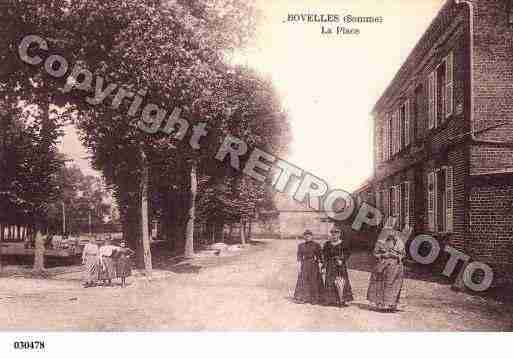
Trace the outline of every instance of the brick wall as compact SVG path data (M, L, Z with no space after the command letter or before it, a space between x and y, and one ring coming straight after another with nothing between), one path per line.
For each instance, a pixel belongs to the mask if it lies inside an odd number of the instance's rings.
M508 1L500 0L475 0L474 59L474 92L475 98L473 127L479 140L498 142L513 142L513 25L508 24ZM472 173L474 174L513 169L513 147L483 144L472 148L471 155ZM502 126L481 132L480 131L498 125Z
M474 175L490 173L513 172L513 148L507 147L497 144L475 144L471 146L470 155L470 160L472 164L471 173ZM511 140L513 140L512 136Z
M500 179L484 178L474 181L469 187L469 219L470 223L469 230L469 239L473 246L467 248L467 252L472 258L490 264L496 273L496 280L495 285L503 285L507 283L513 283L513 182L506 176Z

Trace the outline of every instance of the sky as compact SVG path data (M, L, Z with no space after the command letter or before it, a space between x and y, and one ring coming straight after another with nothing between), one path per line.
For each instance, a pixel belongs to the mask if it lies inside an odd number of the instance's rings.
M271 77L289 113L294 138L289 156L286 160L324 180L333 188L353 191L372 174L372 145L371 112L373 107L445 1L439 0L258 0L265 19L259 29L255 49L240 55L242 61ZM321 23L286 22L288 14L337 14L342 17L349 14L353 16L382 16L383 23L352 24L330 23L333 30L338 26L359 29L359 35L321 34ZM66 129L60 148L88 174L98 174L89 166L88 156L72 127Z

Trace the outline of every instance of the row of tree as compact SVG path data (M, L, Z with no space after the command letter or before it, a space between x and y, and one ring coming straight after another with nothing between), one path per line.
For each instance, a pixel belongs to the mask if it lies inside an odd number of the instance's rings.
M3 5L0 21L7 30L0 51L0 90L16 102L36 106L43 131L57 130L61 121L73 121L79 129L82 141L91 152L94 167L101 171L118 204L125 239L137 249L139 264L151 270L149 239L149 219L159 221L160 235L177 251L192 255L194 250L194 231L200 225L215 234L226 224L239 223L245 226L261 208L272 209L272 199L268 190L230 167L219 163L214 157L227 134L239 137L249 145L282 156L290 139L288 120L270 80L246 67L233 64L231 60L235 52L251 43L258 17L257 8L244 0L177 0L173 1L137 0L123 0L107 2L100 0L9 0ZM179 107L182 117L192 126L203 124L209 134L201 139L200 148L194 148L189 143L191 131L182 136L162 126L159 132L149 135L138 128L141 111L128 115L130 103L126 101L112 107L115 91L98 106L90 106L82 89L63 93L67 78L56 79L45 74L42 68L27 65L20 60L17 51L21 39L28 34L37 34L49 41L49 53L62 55L71 64L80 64L105 80L105 84L114 83L144 95L144 104L154 103L170 111ZM49 148L55 143L55 137L46 137ZM66 110L51 112L54 106Z

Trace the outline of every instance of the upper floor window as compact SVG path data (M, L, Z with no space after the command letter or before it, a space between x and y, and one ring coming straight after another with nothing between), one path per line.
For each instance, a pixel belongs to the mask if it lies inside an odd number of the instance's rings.
M399 112L399 150L408 147L410 143L410 102L408 98L400 107Z
M421 107L423 96L423 89L422 85L418 85L415 90L413 105L413 115L414 119L411 125L412 129L412 134L415 142L421 139L421 111L422 105Z
M428 79L428 102L429 106L428 119L428 129L436 128L446 120L453 112L454 102L453 100L454 58L452 50L437 67L434 71L429 74Z

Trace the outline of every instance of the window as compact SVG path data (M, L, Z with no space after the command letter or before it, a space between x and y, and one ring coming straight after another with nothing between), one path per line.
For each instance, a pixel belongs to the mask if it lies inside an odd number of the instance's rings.
M410 182L407 181L402 183L402 187L401 191L402 195L401 202L401 212L400 216L401 220L400 222L401 224L401 229L405 228L405 227L409 228L410 226Z
M391 121L391 126L390 124L391 132L391 157L392 157L396 154L397 150L397 111L392 112Z
M392 227L393 222L390 222L392 217L393 218L397 218L396 211L396 188L395 186L391 186L387 191L387 204L385 220L385 226L388 227Z
M438 67L436 73L436 106L435 123L435 127L443 123L445 118L444 112L445 108L445 85L444 87L445 81L446 66L444 60Z
M395 229L403 230L407 225L408 229L410 225L410 182L407 181L391 187L387 191L383 192L387 199L387 205L385 206L384 220L387 226L391 227L393 224ZM391 218L395 218L395 222L391 222ZM383 197L381 196L380 202Z
M410 102L411 101L407 100L400 106L399 113L399 148L402 149L408 147L410 143Z
M453 167L445 166L439 169L436 169L428 174L428 225L430 231L437 232L453 232Z
M392 137L393 131L393 125L392 127L393 121L393 116L388 115L385 121L386 125L386 136L387 140L385 149L386 153L386 158L388 161L391 157L393 152L392 153L393 147L393 135Z
M415 141L421 140L421 129L420 125L421 117L421 107L423 95L423 86L419 84L415 90L413 109L414 119L411 125L411 130L413 133L413 137Z
M438 127L441 124L453 113L454 102L453 98L454 64L454 59L453 52L450 52L434 71L429 74L428 79L428 103L429 107L428 120L428 128L430 129Z
M376 139L376 151L377 163L381 163L384 160L382 147L384 139L383 134L383 127L379 124L377 125L378 129Z

